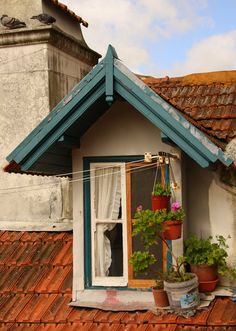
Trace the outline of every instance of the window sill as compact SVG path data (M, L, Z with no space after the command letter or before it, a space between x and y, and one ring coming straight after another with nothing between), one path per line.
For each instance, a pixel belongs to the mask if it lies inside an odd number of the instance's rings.
M78 300L70 303L71 306L80 307L96 308L105 310L114 311L126 311L147 310L151 310L155 309L155 306L152 292L145 290L141 289L137 289L136 291L108 289L106 290L100 290L86 289L88 290L78 291L77 294Z

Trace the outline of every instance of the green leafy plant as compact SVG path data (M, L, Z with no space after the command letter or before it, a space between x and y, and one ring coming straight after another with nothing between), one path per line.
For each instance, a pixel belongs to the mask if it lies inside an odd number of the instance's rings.
M158 238L164 243L171 254L174 262L171 269L166 273L156 270L157 280L165 280L184 281L189 279L190 275L185 273L186 272L180 268L184 263L184 261L176 257L173 252L167 241L164 239L162 234L165 229L164 221L171 219L178 219L184 216L184 212L179 203L173 206L172 211L168 212L165 209L153 211L148 209L144 210L140 208L135 214L134 219L132 236L140 235L141 240L143 244L144 249L136 251L131 255L130 262L132 265L135 273L141 272L142 273L147 273L150 266L156 263L156 258L150 251L150 247L158 244Z
M227 239L231 237L226 238L221 235L216 235L215 239L211 236L205 239L199 238L195 235L192 236L185 240L185 251L184 258L187 263L194 265L206 264L209 265L214 265L218 267L218 273L222 275L228 275L233 278L236 278L236 270L227 266L227 259L228 255L227 250L228 248Z
M137 251L133 253L130 259L130 261L133 266L134 271L135 273L139 272L143 272L145 273L148 269L150 265L155 264L156 260L155 256L148 251Z
M170 185L165 185L163 186L162 184L158 183L156 184L155 184L152 194L154 196L169 196L167 197L171 196L171 190Z

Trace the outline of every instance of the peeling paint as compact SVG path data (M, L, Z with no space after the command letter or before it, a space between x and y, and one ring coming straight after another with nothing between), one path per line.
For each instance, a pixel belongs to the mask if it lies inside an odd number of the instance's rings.
M137 86L143 90L145 90L147 87L148 86L144 83L124 65L122 64L120 60L116 59L114 59L114 66L116 67L125 75L137 85Z
M63 104L65 105L69 103L73 98L72 94L70 95L63 100Z
M212 154L217 155L219 154L219 148L208 139L197 129L192 125L190 127L190 133L199 141L209 150Z
M186 129L190 129L190 123L186 121L184 121L183 123L182 121L182 126Z

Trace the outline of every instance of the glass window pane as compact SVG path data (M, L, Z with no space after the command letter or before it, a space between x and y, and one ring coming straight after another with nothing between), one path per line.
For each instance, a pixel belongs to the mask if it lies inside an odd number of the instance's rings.
M95 252L94 256L95 260L95 277L123 276L123 251L122 228L122 224L118 223L108 223L106 224L97 224L94 238L95 242Z

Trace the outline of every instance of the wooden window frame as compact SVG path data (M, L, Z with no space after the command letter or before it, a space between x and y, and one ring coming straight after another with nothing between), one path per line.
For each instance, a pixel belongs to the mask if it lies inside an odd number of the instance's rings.
M131 190L131 170L132 168L148 166L146 167L152 167L153 163L138 162L130 164L126 164L126 196L127 200L126 204L127 208L127 237L128 243L127 241L128 259L128 287L131 288L149 288L155 285L155 281L150 279L134 279L134 273L132 265L129 261L132 254L132 222L133 222L132 218L131 199L132 201ZM167 271L167 248L163 243L163 255L162 257L163 261L162 266L163 264L163 271Z

